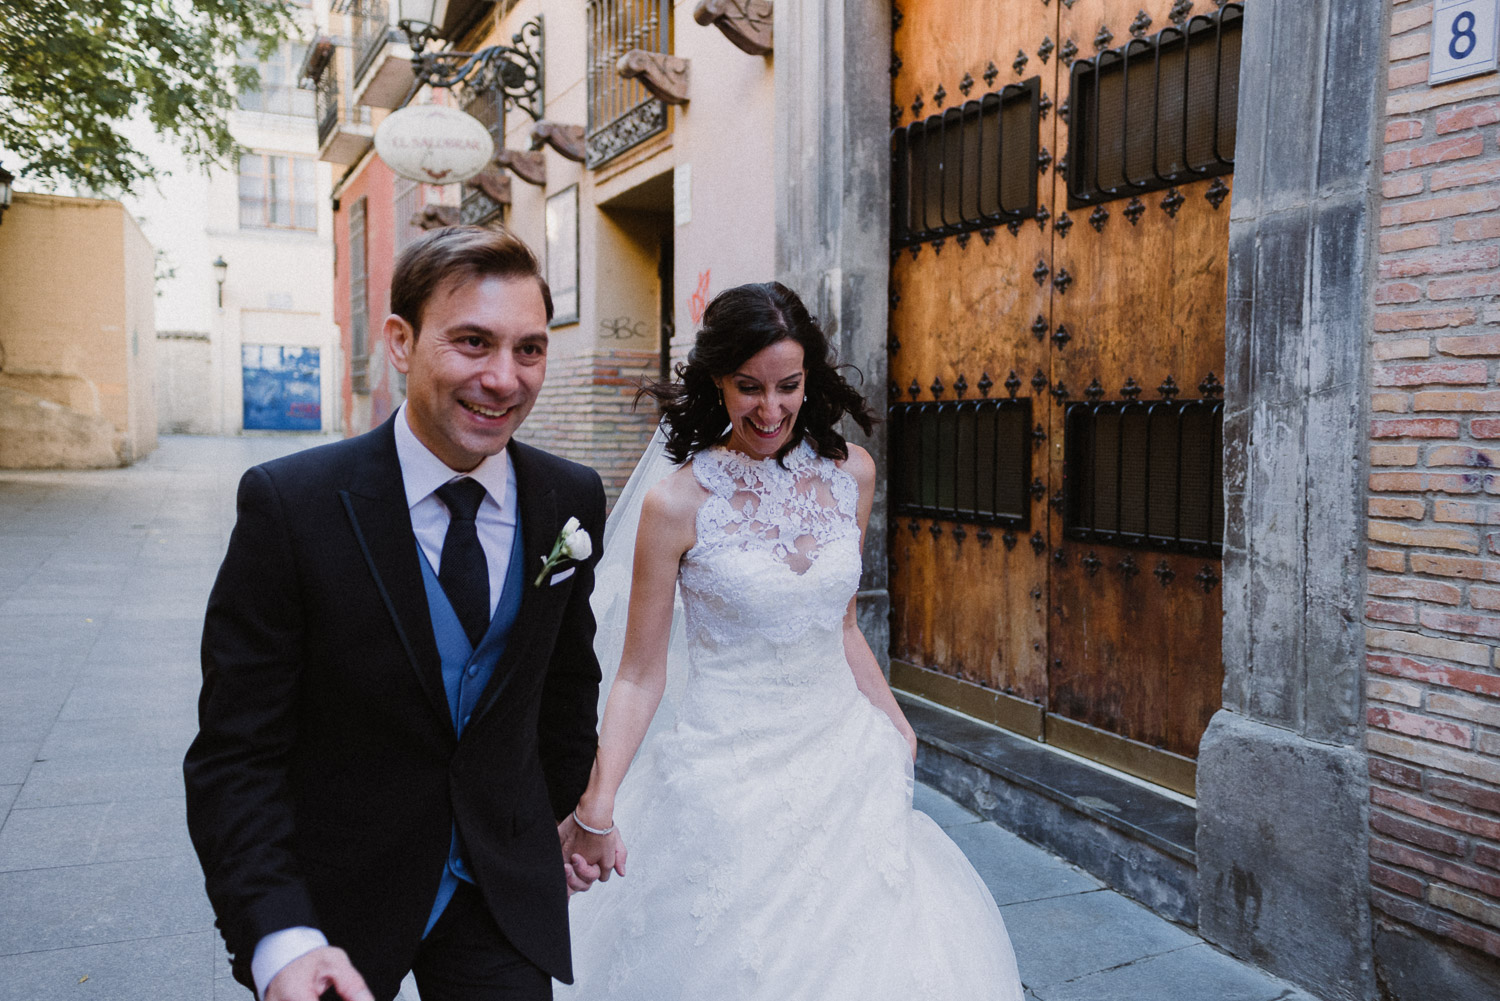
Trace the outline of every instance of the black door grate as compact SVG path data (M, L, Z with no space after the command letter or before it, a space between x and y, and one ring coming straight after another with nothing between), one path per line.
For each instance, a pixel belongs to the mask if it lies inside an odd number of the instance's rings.
M1030 399L932 402L897 404L889 408L893 509L899 515L950 520L963 523L1029 527L1028 485L1032 444Z

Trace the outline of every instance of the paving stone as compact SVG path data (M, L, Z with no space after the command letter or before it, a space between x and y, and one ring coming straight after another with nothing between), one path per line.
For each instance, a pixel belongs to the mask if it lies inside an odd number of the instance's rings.
M188 855L193 851L186 827L184 797L133 800L39 808L12 808L0 832L0 871L9 871Z
M181 759L197 731L196 714L188 716L119 717L95 720L61 720L54 724L35 757L49 762L70 758L97 758L99 765L129 759L149 760L158 763Z
M999 905L1098 890L1104 885L1094 877L990 822L951 828L947 832L964 852L984 880Z
M122 684L92 682L76 684L56 716L60 720L83 720L125 716L153 716L191 714L196 711L200 682L198 678L187 678L171 682L162 682L147 688Z
M1060 984L1037 987L1037 1001L1207 1001L1315 1001L1312 996L1258 970L1235 960L1205 944L1199 944L1137 961Z
M1006 905L1000 909L1014 945L1023 981L1045 999L1045 985L1060 983L1146 957L1197 944L1200 940L1118 894L1101 890Z
M914 790L914 807L930 816L940 826L946 828L959 825L979 822L982 818L932 787L917 781Z
M0 785L18 785L24 781L36 757L41 739L31 739L0 742Z
M21 788L19 785L0 785L0 827L4 824L13 803Z
M0 873L0 949L0 956L206 931L212 928L213 917L203 891L203 878L196 859L188 856Z
M130 799L155 799L180 795L184 788L180 756L162 755L116 761L85 758L44 759L34 764L15 806L19 808L33 808L111 802Z
M215 987L203 944L213 937L208 931L189 934L5 956L0 956L0 1001L193 1001L214 998ZM238 1001L246 1001L251 996L242 989Z

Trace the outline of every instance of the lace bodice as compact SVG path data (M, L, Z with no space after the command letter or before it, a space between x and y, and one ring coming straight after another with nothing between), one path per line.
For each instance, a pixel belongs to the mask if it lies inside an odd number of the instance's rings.
M706 450L692 459L693 476L709 492L696 517L697 541L683 558L680 579L689 636L696 651L763 641L778 647L798 641L810 630L841 632L844 611L860 577L859 529L857 519L858 487L852 476L802 442L779 465L774 459L756 460L722 446Z

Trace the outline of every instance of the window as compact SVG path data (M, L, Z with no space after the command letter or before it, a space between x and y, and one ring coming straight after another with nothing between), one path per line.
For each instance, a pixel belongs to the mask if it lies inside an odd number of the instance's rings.
M317 231L317 206L316 162L312 158L255 153L241 155L239 166L240 228L272 228Z
M236 100L242 110L312 118L315 113L315 97L313 91L299 89L296 81L301 62L291 43L284 43L264 61L258 59L255 47L247 43L242 45L238 61L240 66L256 69L259 74L259 89L241 89Z
M1075 61L1071 70L1068 188L1070 208L1138 195L1233 172L1242 14L1242 4L1231 3L1211 14L1193 16L1181 27L1169 26L1151 38L1135 38L1121 48L1106 50L1093 59Z
M893 208L892 235L894 246L901 247L1036 216L1040 77L1033 77L892 131Z
M350 363L352 392L364 394L369 392L368 373L369 353L368 330L366 215L368 199L360 198L350 210L349 225L351 358Z
M634 48L663 53L670 52L671 7L662 0L587 0L587 108L586 165L593 169L653 136L665 131L669 121L665 103L653 97L639 80L622 78L615 69L620 57Z
M496 84L484 84L476 87L465 87L458 95L463 110L487 127L497 150L504 149L504 108L503 95ZM503 206L488 197L479 189L466 184L461 187L460 219L463 224L487 225L493 223L503 223Z
M554 303L554 326L577 321L579 311L578 274L578 187L576 184L547 198L545 213L546 243L546 275Z

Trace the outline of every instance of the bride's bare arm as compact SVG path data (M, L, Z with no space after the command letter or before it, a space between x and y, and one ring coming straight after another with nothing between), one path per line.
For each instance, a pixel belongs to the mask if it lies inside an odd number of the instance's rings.
M609 694L601 723L599 743L590 779L576 810L577 820L601 830L613 826L615 795L647 731L664 693L676 581L681 557L695 543L695 515L706 494L686 466L652 488L643 501L634 556L626 635L620 665ZM575 852L600 870L600 879L607 879L611 869L624 876L625 852L618 832L603 837L586 833L569 817L564 823L565 858Z
M852 598L845 613L843 635L845 652L858 687L875 706L885 712L899 731L906 737L915 759L917 744L915 733L895 699L876 658L857 623L856 598ZM868 452L856 445L849 444L850 455L841 467L853 476L859 486L858 518L862 544L872 506L876 474L875 466Z

